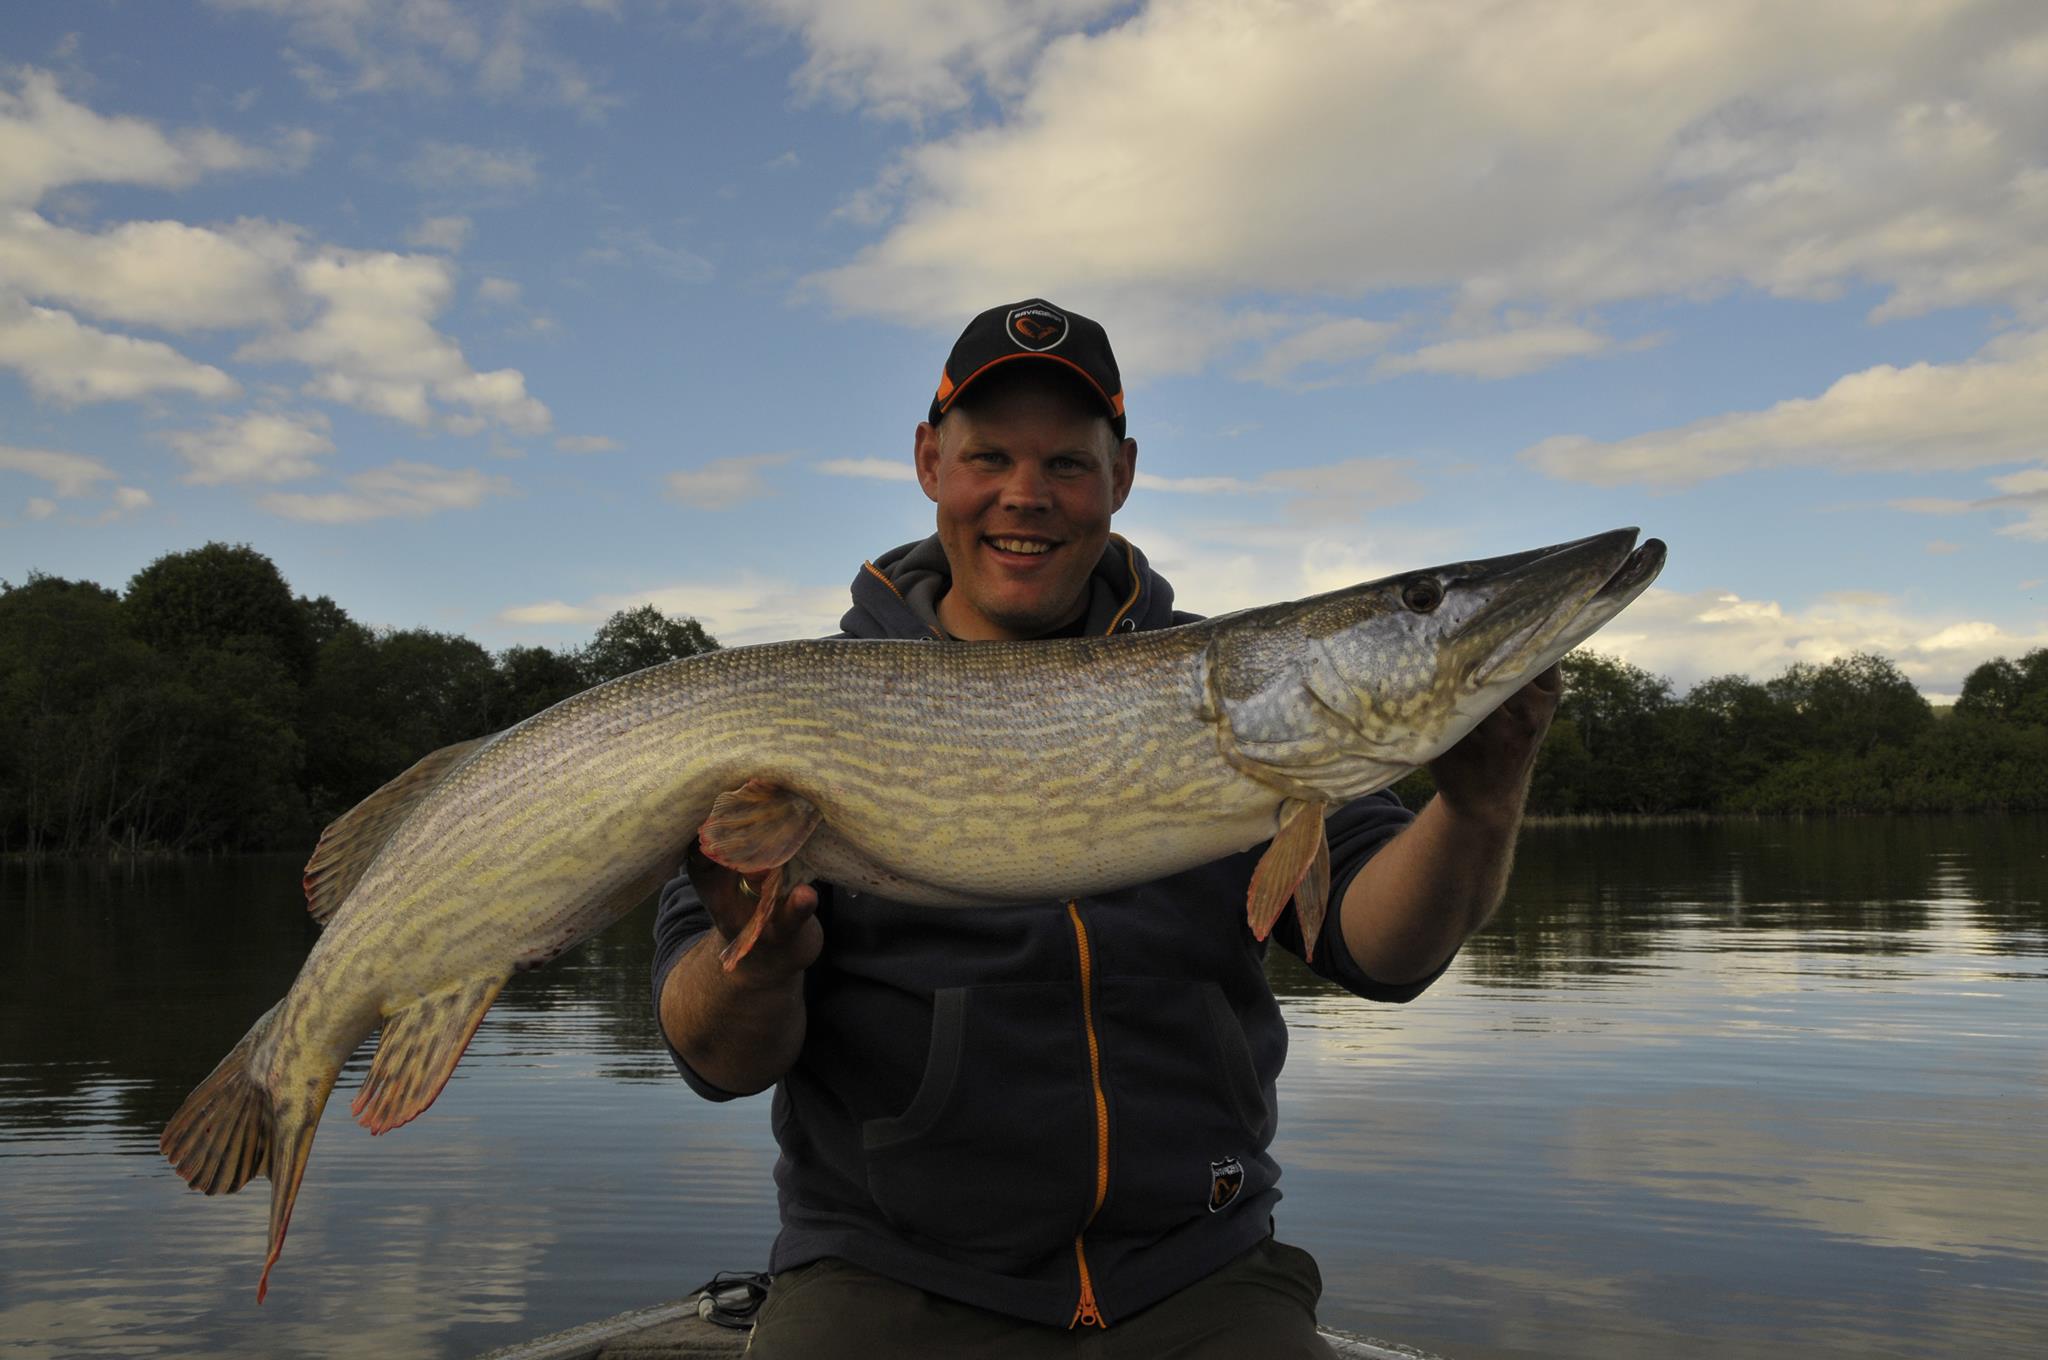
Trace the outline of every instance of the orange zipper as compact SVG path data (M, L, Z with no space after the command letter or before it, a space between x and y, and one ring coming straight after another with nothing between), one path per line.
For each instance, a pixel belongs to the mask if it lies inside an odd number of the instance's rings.
M1091 1083L1096 1115L1096 1190L1090 1214L1074 1241L1079 1276L1080 1294L1070 1328L1081 1326L1107 1327L1108 1323L1097 1306L1084 1247L1085 1232L1106 1201L1109 1173L1109 1122L1106 1097L1102 1084L1100 1048L1093 1016L1093 967L1089 937L1078 911L1077 901L1068 901L1067 906L1078 945L1084 1024L1088 1047Z

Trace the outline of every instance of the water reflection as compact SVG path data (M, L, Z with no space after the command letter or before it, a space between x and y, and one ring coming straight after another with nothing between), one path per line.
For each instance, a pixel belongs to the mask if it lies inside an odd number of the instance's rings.
M1508 907L1427 998L1405 1008L1361 1005L1280 955L1271 968L1294 1035L1283 1091L1281 1231L1317 1251L1326 1276L1325 1320L1475 1360L1507 1355L1778 1355L1789 1346L1848 1354L2021 1354L2048 1324L2048 1064L2039 1016L2048 970L2048 821L1990 819L1537 829L1525 837ZM188 1090L288 985L312 939L289 858L106 867L0 865L0 1345L8 1354L459 1355L676 1294L717 1269L759 1264L774 1224L766 1102L705 1106L673 1080L647 1005L648 919L640 914L546 970L514 978L431 1115L385 1138L370 1139L332 1102L269 1304L254 1308L267 1188L212 1201L185 1191L153 1152L158 1129Z

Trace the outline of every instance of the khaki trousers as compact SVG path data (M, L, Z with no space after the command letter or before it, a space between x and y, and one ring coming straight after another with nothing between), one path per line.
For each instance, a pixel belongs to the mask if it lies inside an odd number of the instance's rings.
M889 1360L931 1357L965 1360L1043 1360L1054 1357L1094 1360L1329 1360L1333 1353L1315 1330L1315 1308L1321 1292L1321 1275L1310 1253L1269 1238L1220 1270L1141 1312L1113 1321L1110 1327L1064 1329L1042 1326L939 1297L834 1257L779 1274L759 1312L747 1354L750 1360Z

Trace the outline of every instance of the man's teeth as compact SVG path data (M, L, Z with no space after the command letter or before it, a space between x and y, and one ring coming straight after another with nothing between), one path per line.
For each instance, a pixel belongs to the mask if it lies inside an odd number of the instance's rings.
M1049 551L1051 545L1046 543L1019 539L993 538L989 541L1000 550L1016 553L1036 555Z

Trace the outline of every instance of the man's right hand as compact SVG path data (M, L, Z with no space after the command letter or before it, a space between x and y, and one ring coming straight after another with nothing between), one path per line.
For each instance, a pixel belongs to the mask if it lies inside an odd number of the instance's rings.
M783 893L767 907L768 915L749 951L728 971L734 981L763 985L781 984L809 967L822 952L823 934L815 915L820 901L815 887L807 884ZM711 916L722 954L739 939L762 906L757 889L762 875L742 875L710 860L693 840L684 865L695 891Z

